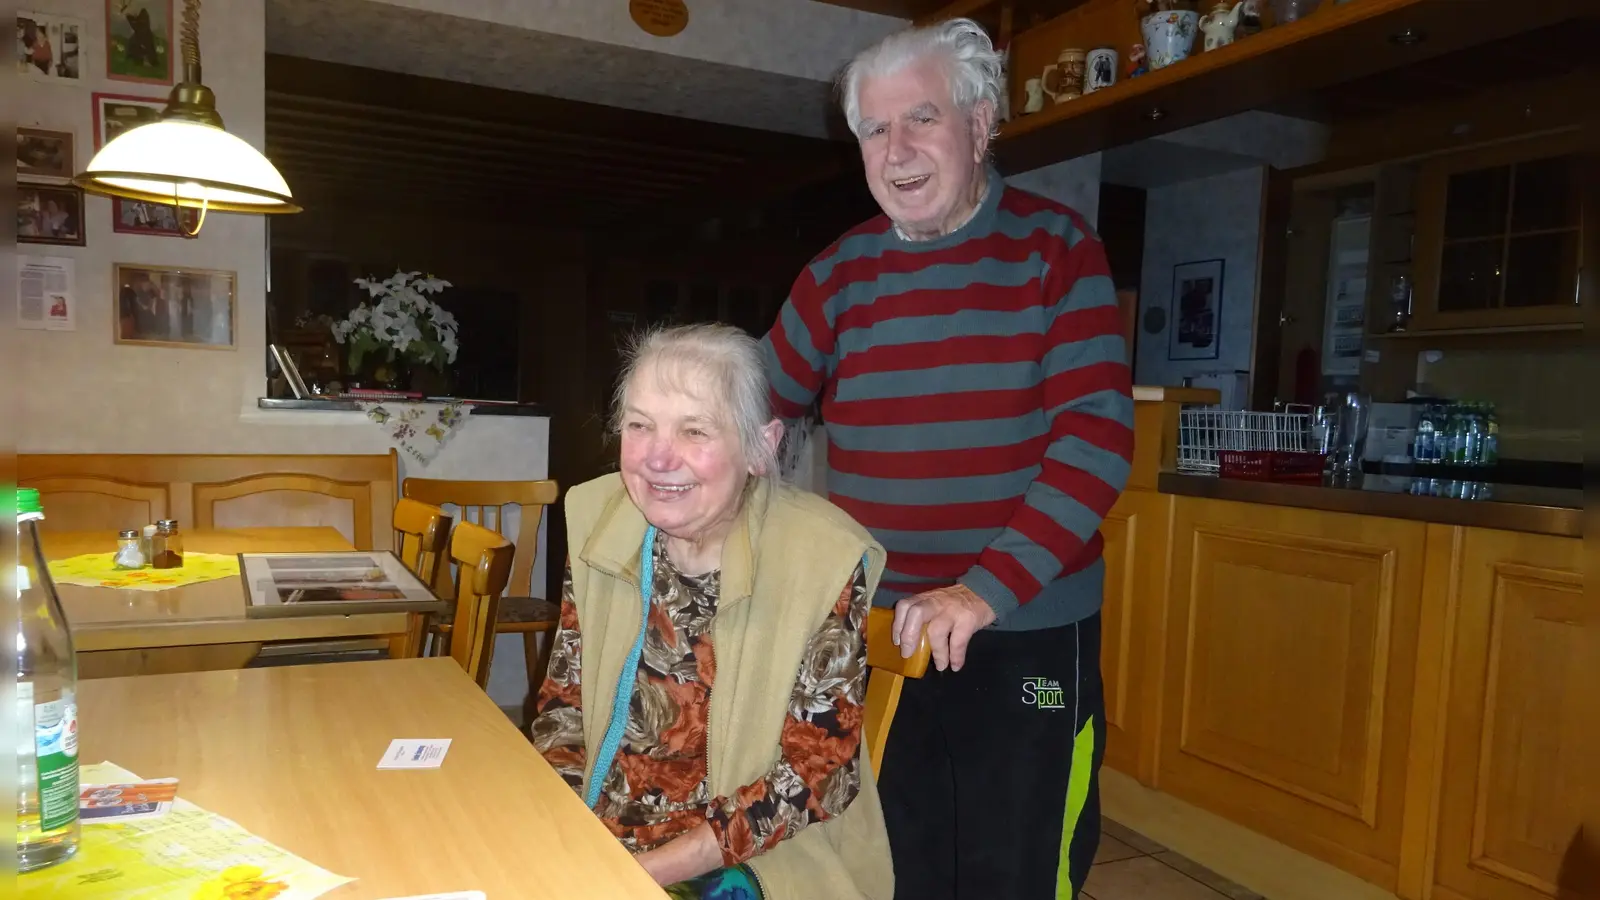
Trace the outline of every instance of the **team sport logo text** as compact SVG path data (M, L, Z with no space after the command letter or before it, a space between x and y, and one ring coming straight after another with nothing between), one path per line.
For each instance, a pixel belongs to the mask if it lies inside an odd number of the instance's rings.
M1041 709L1065 709L1064 692L1058 681L1048 679L1041 677L1032 677L1023 679L1022 692L1023 703Z

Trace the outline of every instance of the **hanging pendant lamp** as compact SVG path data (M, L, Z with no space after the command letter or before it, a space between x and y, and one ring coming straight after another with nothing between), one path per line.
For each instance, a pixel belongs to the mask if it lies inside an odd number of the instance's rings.
M91 160L86 170L74 177L72 182L89 193L196 209L202 212L194 233L198 233L207 210L238 213L275 214L300 212L283 177L266 157L245 141L225 131L211 89L202 84L199 43L199 0L185 0L181 29L182 79L172 90L159 120L132 128L106 144Z

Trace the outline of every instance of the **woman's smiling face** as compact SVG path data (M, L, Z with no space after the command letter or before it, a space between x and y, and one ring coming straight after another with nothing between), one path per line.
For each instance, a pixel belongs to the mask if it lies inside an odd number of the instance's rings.
M725 408L714 402L711 380L698 372L666 373L675 377L662 378L655 364L648 364L635 373L626 390L621 420L620 470L628 493L647 521L671 537L698 542L723 535L736 518L750 473L738 435Z

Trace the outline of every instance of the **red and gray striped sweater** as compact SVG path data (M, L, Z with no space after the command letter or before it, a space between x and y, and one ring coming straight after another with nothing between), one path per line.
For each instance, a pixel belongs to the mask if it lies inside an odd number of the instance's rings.
M776 413L790 423L802 417L819 395L827 431L828 498L869 530L888 550L888 563L874 605L888 606L910 593L959 582L987 601L998 613L996 629L1029 630L1069 624L1100 608L1104 579L1099 526L1127 481L1133 448L1131 378L1104 247L1078 212L1008 185L990 168L987 196L968 224L941 239L904 241L884 215L853 229L812 261L797 279L776 325L763 341Z

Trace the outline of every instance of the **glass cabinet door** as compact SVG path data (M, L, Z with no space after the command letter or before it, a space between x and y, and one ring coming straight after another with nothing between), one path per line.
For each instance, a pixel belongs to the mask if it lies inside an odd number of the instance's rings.
M1457 154L1425 167L1419 180L1418 247L1423 250L1418 273L1418 326L1429 329L1469 328L1577 322L1580 315L1577 292L1582 227L1575 153L1555 151L1547 140L1528 145Z

